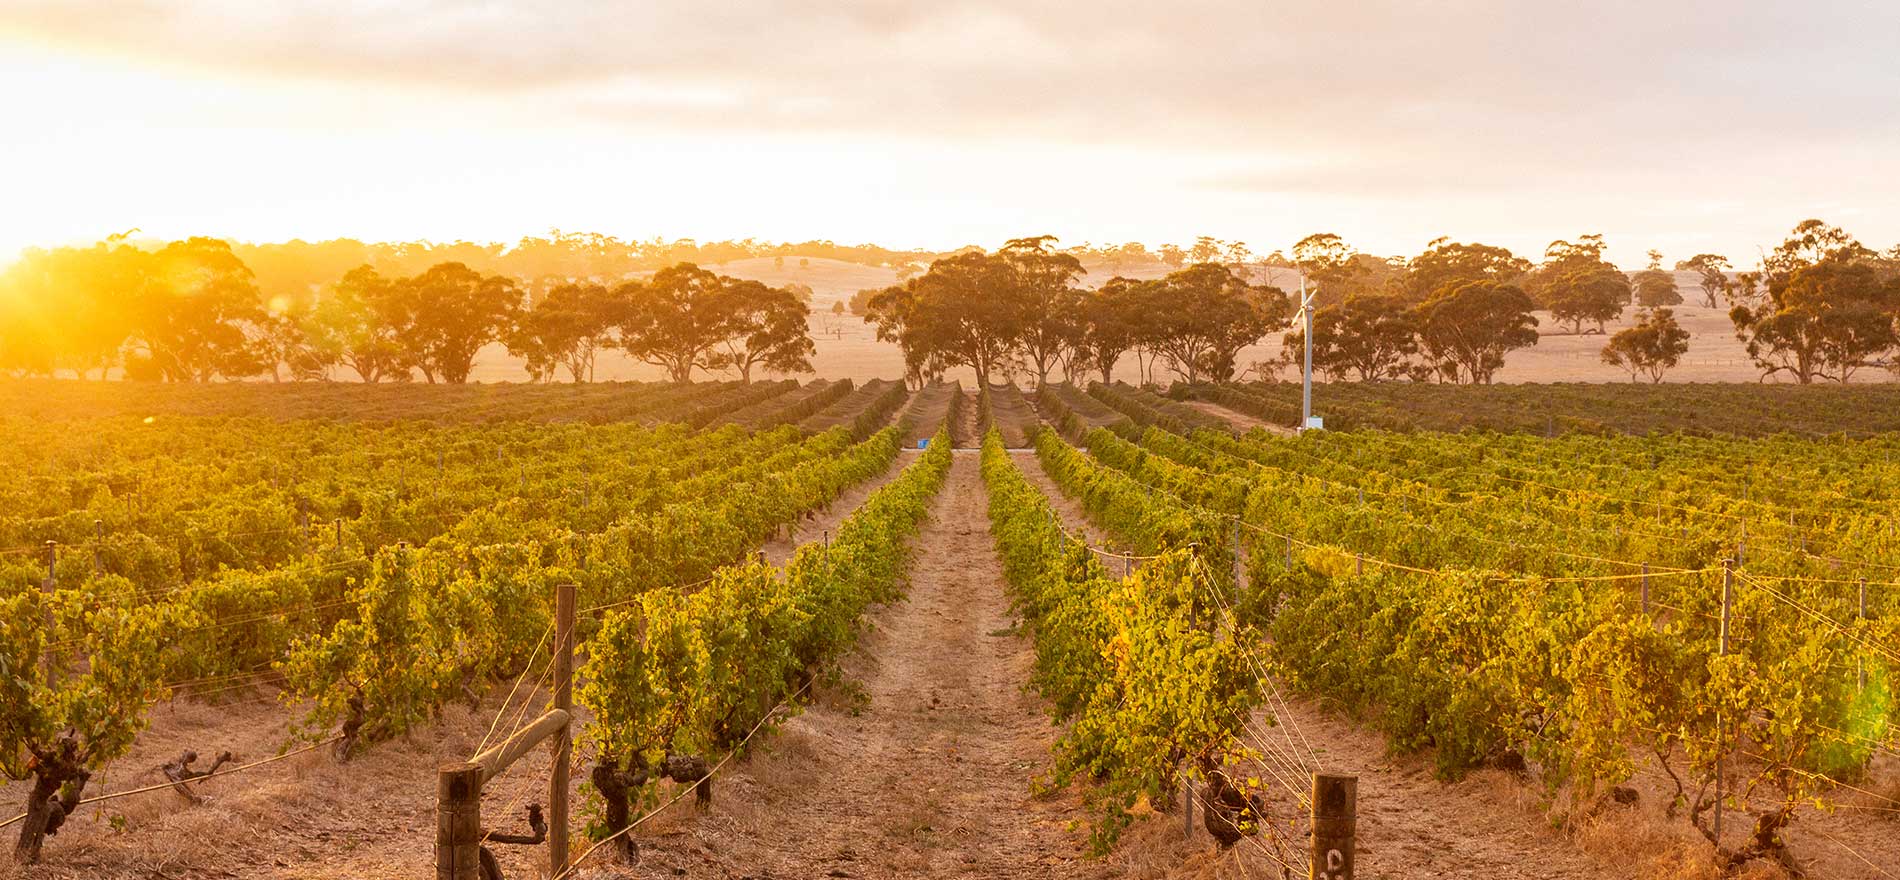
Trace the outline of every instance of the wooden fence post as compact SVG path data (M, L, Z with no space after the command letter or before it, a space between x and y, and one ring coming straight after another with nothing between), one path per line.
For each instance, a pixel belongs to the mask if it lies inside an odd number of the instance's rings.
M1642 610L1646 617L1650 613L1650 589L1649 566L1646 561L1642 565L1641 592L1641 598Z
M571 719L554 738L552 744L552 768L549 799L549 827L548 838L550 877L558 876L567 867L569 844L569 810L568 795L573 735ZM572 670L573 662L576 584L560 584L556 590L556 641L554 653L554 708L572 714Z
M1722 728L1723 724L1719 710L1717 716L1717 751L1715 757L1715 800L1713 822L1715 843L1719 851L1722 834L1724 813L1724 757L1725 745ZM1725 561L1723 571L1718 646L1718 656L1725 656L1728 648L1733 569L1731 562Z
M1184 775L1182 781L1183 811L1183 824L1184 840L1191 840L1193 836L1194 791L1191 779Z
M1244 574L1241 522L1240 518L1235 516L1232 528L1233 582L1237 592L1240 588Z
M1867 620L1866 601L1866 578L1861 576L1858 580L1858 608L1857 615L1860 620ZM1857 670L1858 686L1862 689L1866 687L1864 665L1864 658L1857 658Z
M45 603L44 618L44 632L50 635L54 630L56 623L51 595L56 591L56 571L58 552L58 543L49 539L45 542L46 558L46 575L43 581L42 589L47 598ZM43 652L46 685L50 690L57 686L56 650L53 646L53 641L49 637Z
M437 880L481 880L480 865L482 766L471 762L443 764L438 771L438 825L435 849Z
M1312 846L1309 880L1351 880L1354 876L1354 857L1356 826L1356 776L1334 775L1315 773L1312 778Z

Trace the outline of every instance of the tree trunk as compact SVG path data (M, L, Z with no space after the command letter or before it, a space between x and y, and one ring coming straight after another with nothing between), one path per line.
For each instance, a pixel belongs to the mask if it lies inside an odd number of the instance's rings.
M15 860L26 865L39 861L44 837L55 834L64 823L66 817L78 804L89 774L75 768L56 766L44 770L44 775L36 774L34 784L28 799L27 810L16 845Z
M609 836L626 828L630 820L629 792L646 784L649 775L621 770L613 759L598 762L591 772L591 780L602 798L604 807L603 832ZM638 847L631 835L623 834L618 838L620 850L629 862L638 862Z
M53 807L53 794L57 786L49 786L44 778L37 778L29 795L26 814L22 824L14 855L17 862L24 864L32 864L38 862L45 830L50 820Z

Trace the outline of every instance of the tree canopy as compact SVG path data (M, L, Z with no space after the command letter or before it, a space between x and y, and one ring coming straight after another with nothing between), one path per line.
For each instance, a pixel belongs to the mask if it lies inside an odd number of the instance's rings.
M1476 384L1489 384L1510 350L1537 344L1537 320L1531 313L1535 305L1527 295L1517 286L1489 280L1476 280L1445 289L1418 307L1419 340L1422 351L1441 376L1452 382L1467 381Z
M1468 244L1451 242L1448 238L1439 238L1430 243L1425 251L1410 261L1403 276L1397 280L1397 292L1411 303L1421 303L1450 288L1476 281L1510 282L1527 273L1532 267L1528 261L1518 257L1506 248L1474 243Z
M1575 242L1560 240L1552 242L1546 249L1546 262L1527 279L1525 289L1535 302L1552 313L1553 321L1569 325L1571 334L1581 334L1585 323L1595 323L1598 334L1604 332L1604 324L1619 317L1632 295L1630 282L1623 272L1602 258L1605 243L1601 235L1583 235Z
M1737 335L1764 378L1785 372L1803 385L1818 379L1845 382L1861 367L1892 364L1879 358L1900 344L1896 335L1895 314L1900 308L1900 276L1884 271L1875 254L1844 231L1812 219L1795 226L1788 239L1764 260L1766 296L1753 305L1737 304L1729 314Z
M617 288L619 343L632 357L663 368L674 382L690 382L693 369L713 371L731 367L740 369L747 381L756 365L788 372L809 371L808 356L812 349L807 322L809 307L792 292L725 276L686 262L657 271L649 281L629 281Z
M1601 358L1604 363L1624 369L1629 372L1633 383L1640 376L1648 376L1653 383L1660 383L1665 372L1677 365L1682 355L1687 351L1690 334L1679 325L1669 308L1656 308L1645 312L1636 325L1617 332L1602 349Z
M1335 380L1350 377L1363 381L1378 381L1404 378L1414 375L1412 359L1419 351L1418 335L1418 316L1397 296L1360 295L1317 310L1313 317L1313 366ZM1297 330L1288 334L1283 343L1287 361L1297 364L1304 363L1304 331Z
M1728 273L1731 268L1728 259L1719 254L1699 254L1675 264L1675 269L1679 271L1692 271L1697 273L1705 307L1716 308L1720 305L1719 297L1729 291L1732 285Z

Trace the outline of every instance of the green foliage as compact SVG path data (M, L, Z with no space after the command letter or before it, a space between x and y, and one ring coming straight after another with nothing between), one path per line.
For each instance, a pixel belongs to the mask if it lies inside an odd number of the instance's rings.
M1142 482L1075 449L1051 431L1041 430L1036 433L1035 446L1044 471L1067 493L1081 501L1091 520L1131 546L1136 554L1150 555L1189 547L1208 567L1210 583L1231 587L1232 552L1229 528L1219 513L1168 502ZM1146 454L1099 428L1089 435L1090 447L1131 465L1148 459Z
M1502 369L1506 352L1537 344L1537 320L1530 314L1534 304L1519 287L1494 281L1475 281L1441 289L1417 308L1420 351L1447 381L1489 385L1497 370Z
M1217 636L1224 615L1210 598L1220 589L1206 562L1190 548L1169 549L1124 580L1113 579L1092 552L1060 531L1053 509L1009 459L998 434L990 433L983 446L983 474L990 493L991 525L1016 605L1033 627L1036 643L1035 684L1049 701L1056 719L1069 724L1057 747L1056 784L1091 780L1090 798L1103 811L1092 836L1097 851L1108 848L1131 819L1128 811L1142 798L1160 801L1192 767L1219 761L1240 750L1237 732L1258 698L1257 683L1240 647L1252 637L1244 629ZM1038 446L1054 439L1045 431Z
M171 664L168 631L182 623L182 616L172 607L139 605L129 581L107 576L82 589L61 589L47 595L32 589L0 598L0 769L10 778L23 779L54 760L56 738L69 729L77 736L76 766L94 770L125 753L146 723L145 706L166 694L163 673ZM44 663L50 659L53 682L49 685Z
M1559 818L1589 815L1607 788L1627 781L1641 762L1658 762L1679 785L1671 811L1707 830L1718 758L1747 769L1727 792L1790 804L1825 798L1834 780L1855 780L1900 727L1889 684L1900 633L1890 584L1869 584L1864 615L1851 574L1855 565L1890 566L1900 547L1877 486L1888 469L1888 442L1734 441L1671 438L1525 437L1314 433L1292 440L1201 432L1190 439L1150 430L1139 454L1099 431L1096 458L1196 506L1223 505L1222 481L1244 480L1250 595L1236 602L1242 620L1266 628L1269 657L1290 681L1375 721L1397 750L1429 750L1448 779L1515 754L1537 770ZM1727 651L1718 646L1724 591L1719 562L1737 551L1739 534L1748 548L1729 588Z
M586 733L603 758L622 768L653 768L669 755L706 755L735 748L775 707L801 693L805 683L829 672L856 640L862 614L872 604L901 596L909 538L916 533L950 466L951 446L943 432L894 480L876 491L839 528L829 543L807 543L780 570L757 562L719 568L707 584L688 594L672 590L648 590L625 608L608 611L587 647L578 699L595 715Z
M1675 366L1688 349L1689 333L1676 322L1672 311L1667 308L1656 308L1645 313L1637 324L1616 333L1602 350L1601 357L1605 363L1628 370L1634 382L1639 375L1646 375L1654 382L1660 382L1664 373Z

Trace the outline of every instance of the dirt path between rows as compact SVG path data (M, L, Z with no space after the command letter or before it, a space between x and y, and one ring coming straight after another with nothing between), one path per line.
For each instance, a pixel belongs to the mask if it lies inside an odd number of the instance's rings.
M1020 448L1028 446L1031 431L1040 423L1040 419L1021 390L1012 383L990 386L991 407L993 421L1007 448ZM977 437L978 444L983 438Z
M1297 433L1290 427L1267 421L1263 419L1207 401L1193 400L1181 401L1189 407L1224 420L1242 432L1257 428L1272 434L1282 436L1293 436Z
M753 877L758 878L1058 878L1103 876L1110 866L1084 859L1082 833L1070 825L1084 814L1076 795L1033 796L1032 783L1048 766L1055 732L1037 698L1024 690L1032 662L1031 646L1014 628L987 520L987 500L975 454L959 453L924 531L916 540L908 598L878 611L864 643L846 664L857 698L830 695L785 725L754 758L730 771L710 812L677 811L641 839L649 854L627 876Z

